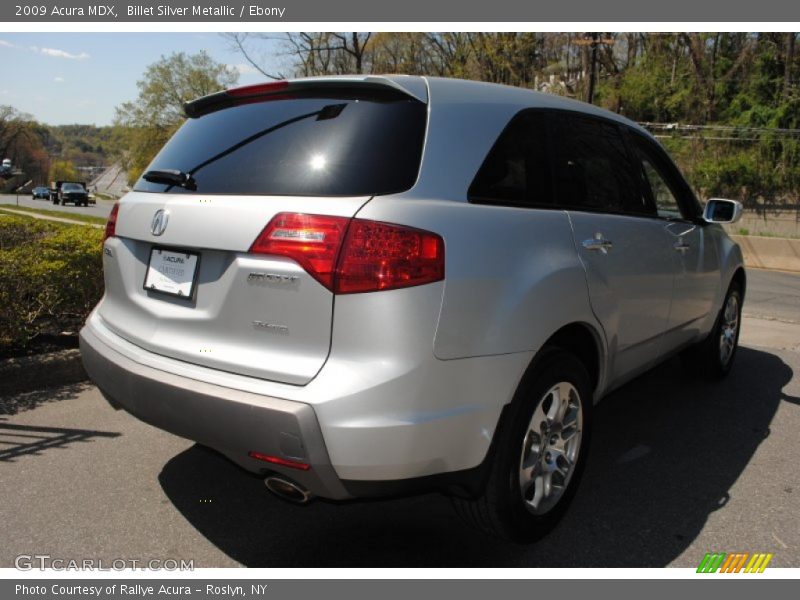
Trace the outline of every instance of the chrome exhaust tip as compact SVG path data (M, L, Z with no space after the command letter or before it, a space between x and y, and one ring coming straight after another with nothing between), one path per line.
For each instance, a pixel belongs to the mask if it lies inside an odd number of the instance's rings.
M309 502L313 496L309 491L289 479L279 475L270 475L264 481L265 485L270 492L282 499L297 504L305 504Z

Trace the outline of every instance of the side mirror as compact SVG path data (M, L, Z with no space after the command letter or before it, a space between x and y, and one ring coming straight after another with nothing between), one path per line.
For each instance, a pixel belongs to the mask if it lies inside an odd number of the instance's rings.
M725 199L713 198L706 203L703 213L703 219L708 223L731 224L736 222L741 218L743 210L743 206L739 201Z

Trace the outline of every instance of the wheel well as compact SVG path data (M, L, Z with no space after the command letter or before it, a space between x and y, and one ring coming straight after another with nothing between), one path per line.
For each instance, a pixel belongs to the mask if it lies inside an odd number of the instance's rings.
M592 389L596 390L599 381L601 356L596 335L588 325L580 323L572 323L561 328L548 339L544 346L561 348L575 355L584 365L590 377Z
M746 288L746 275L744 269L741 267L739 267L734 274L732 278L731 283L738 283L741 293L741 299L744 300Z

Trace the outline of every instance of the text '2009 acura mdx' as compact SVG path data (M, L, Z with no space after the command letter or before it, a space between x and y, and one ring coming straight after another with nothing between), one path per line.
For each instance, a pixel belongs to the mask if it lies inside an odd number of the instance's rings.
M231 89L186 104L186 121L110 215L104 245L105 294L80 333L85 368L109 401L148 423L216 449L247 470L261 475L271 491L289 500L358 498L437 490L452 496L459 512L478 527L520 541L536 539L555 525L573 496L587 456L593 404L611 390L681 350L706 373L723 376L732 368L746 283L741 253L719 224L740 217L740 203L710 199L704 210L662 147L637 124L591 105L526 90L478 82L403 76L302 79Z

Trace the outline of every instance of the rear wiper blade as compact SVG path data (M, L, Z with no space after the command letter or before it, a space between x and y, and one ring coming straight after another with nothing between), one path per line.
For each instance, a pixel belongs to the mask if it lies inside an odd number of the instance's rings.
M166 184L172 186L179 186L191 190L196 190L196 182L190 173L175 169L164 169L162 170L149 170L143 174L143 178L148 182Z

